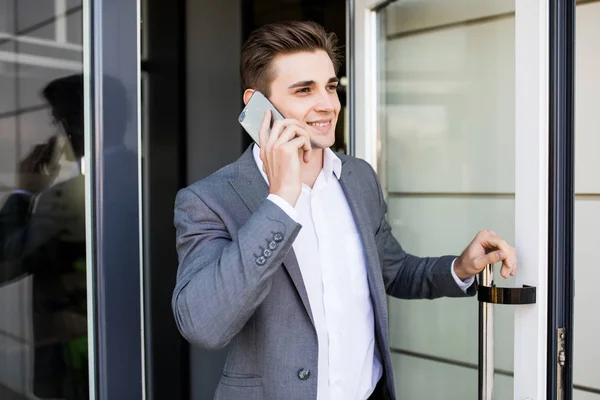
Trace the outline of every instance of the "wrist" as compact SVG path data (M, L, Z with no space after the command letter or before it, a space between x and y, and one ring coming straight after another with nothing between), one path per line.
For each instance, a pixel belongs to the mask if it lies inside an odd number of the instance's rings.
M283 189L283 190L270 191L270 194L273 194L281 198L291 205L292 207L296 207L295 206L300 194L300 192L296 190L287 189L287 190Z
M464 281L468 279L472 276L461 267L460 257L455 260L453 267L454 268L454 272L459 279L463 281Z

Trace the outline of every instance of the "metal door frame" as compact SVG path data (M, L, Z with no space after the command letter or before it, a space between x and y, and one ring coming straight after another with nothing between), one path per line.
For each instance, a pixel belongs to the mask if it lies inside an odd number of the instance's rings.
M89 399L144 399L142 288L141 189L140 75L140 0L83 0L84 74L84 100L86 211L89 359ZM128 154L115 152L115 144L120 141L128 143ZM115 82L125 90L121 102L115 101ZM122 132L112 128L117 125L124 127Z

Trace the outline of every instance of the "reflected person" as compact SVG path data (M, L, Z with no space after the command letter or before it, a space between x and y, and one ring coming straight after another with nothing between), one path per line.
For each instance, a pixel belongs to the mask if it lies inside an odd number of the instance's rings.
M59 132L53 135L45 142L36 146L19 164L18 189L12 192L5 201L0 212L0 279L3 284L29 276L33 276L33 294L32 311L34 347L33 391L37 398L68 399L87 399L87 330L85 257L86 253L84 213L84 179L80 167L84 152L83 119L83 82L81 74L52 80L41 92L48 104Z

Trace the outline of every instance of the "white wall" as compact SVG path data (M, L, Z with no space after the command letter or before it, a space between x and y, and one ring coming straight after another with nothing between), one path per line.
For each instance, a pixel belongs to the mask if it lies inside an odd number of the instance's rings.
M459 254L479 229L492 229L512 243L514 239L515 131L514 107L515 34L513 1L483 2L460 0L444 4L434 1L402 2L389 5L386 17L388 39L384 48L386 53L383 83L385 106L381 124L383 168L381 172L388 192L389 218L395 234L407 251L419 255ZM594 288L600 277L594 250L600 240L600 180L596 174L600 169L600 114L597 110L600 80L600 2L577 6L576 179L575 266L576 270L575 355L575 384L600 390L600 375L595 367L600 356L600 322L596 319ZM398 399L430 398L443 399L476 399L477 371L467 366L477 364L477 300L472 298L428 301L402 301L390 298L390 338L392 347L424 357L394 354ZM513 372L513 307L495 306L495 367L508 372ZM496 399L512 398L512 377L496 375ZM576 390L575 399L600 400L600 395ZM497 285L513 286L512 279L497 278ZM445 358L452 363L433 361L428 356Z

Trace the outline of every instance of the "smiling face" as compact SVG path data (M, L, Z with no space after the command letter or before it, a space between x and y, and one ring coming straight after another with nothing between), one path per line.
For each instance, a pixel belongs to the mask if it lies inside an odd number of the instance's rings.
M335 140L335 129L341 105L336 90L338 83L333 64L327 53L321 49L313 52L302 52L280 55L274 58L271 66L274 79L271 83L269 99L285 118L296 119L303 125L310 138L313 148L327 148L333 145Z

